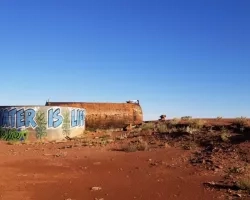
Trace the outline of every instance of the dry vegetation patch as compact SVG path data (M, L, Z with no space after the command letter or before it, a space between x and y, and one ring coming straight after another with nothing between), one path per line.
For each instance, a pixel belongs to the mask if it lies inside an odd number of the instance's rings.
M243 178L237 182L237 186L242 190L248 190L246 191L250 192L250 177L245 177L247 178Z
M121 150L127 152L145 151L147 151L149 148L149 146L147 142L142 140L135 140L137 141L132 141L124 145L123 145Z

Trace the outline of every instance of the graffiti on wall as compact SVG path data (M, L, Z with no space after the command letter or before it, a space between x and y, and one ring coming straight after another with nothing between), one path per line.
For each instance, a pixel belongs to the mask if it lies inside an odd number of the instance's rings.
M18 128L16 129L23 127L30 127L30 126L34 128L37 125L34 119L35 117L35 110L33 109L25 109L27 110L22 109L16 110L18 109L14 108L9 110L8 109L4 109L0 110L0 125L1 127L12 128Z
M29 127L36 128L38 124L41 120L45 120L44 116L41 115L45 113L40 113L36 116L37 112L33 109L25 109L27 110L21 109L17 110L16 108L10 110L6 109L1 109L0 112L0 125L1 127L10 128L19 128L24 127L28 128ZM62 125L63 121L63 116L61 113L61 108L51 108L48 110L46 124L48 128L57 128ZM84 124L84 111L79 109L72 109L71 112L71 127L83 126Z
M28 132L27 130L15 129L5 129L0 127L0 139L5 140L15 140L22 141L26 140L27 136L28 136Z
M64 113L62 113L62 108L48 107L48 109L30 108L22 108L14 107L5 108L0 109L0 139L9 140L25 140L28 133L25 129L30 128L36 131L36 138L40 139L43 137L47 136L47 130L62 128L62 132L65 136L69 136L71 129L85 126L84 122L85 112L83 109L64 109Z

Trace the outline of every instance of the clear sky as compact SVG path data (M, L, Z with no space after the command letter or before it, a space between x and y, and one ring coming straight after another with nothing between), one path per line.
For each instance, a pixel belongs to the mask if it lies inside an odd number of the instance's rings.
M158 119L159 115L165 114L169 117L179 117L187 115L197 117L229 117L250 116L250 0L244 0L150 0L44 0L0 0L0 64L1 82L0 105L37 104L44 105L48 98L52 101L73 101L124 102L131 99L139 99L144 113L144 120Z

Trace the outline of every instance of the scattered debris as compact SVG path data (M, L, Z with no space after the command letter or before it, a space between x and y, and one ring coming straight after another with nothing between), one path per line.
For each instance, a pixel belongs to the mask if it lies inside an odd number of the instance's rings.
M92 191L98 191L103 189L100 187L94 186L96 187L92 187L91 190Z

